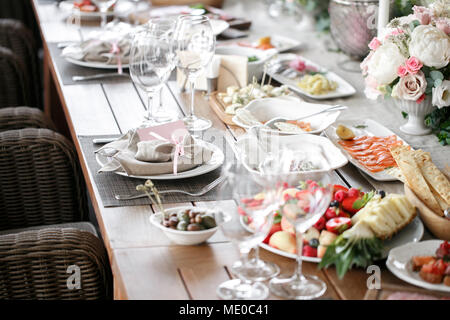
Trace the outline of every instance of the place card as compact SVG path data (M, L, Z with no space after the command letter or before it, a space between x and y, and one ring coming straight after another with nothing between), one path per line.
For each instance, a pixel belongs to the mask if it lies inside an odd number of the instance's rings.
M149 141L158 139L159 136L169 141L173 140L174 137L181 137L185 136L189 134L188 130L186 128L183 120L179 120L174 122L166 123L161 125L137 129L137 133L140 141Z

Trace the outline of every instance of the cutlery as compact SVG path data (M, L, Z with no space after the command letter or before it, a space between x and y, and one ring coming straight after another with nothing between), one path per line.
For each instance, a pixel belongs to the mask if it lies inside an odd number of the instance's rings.
M119 138L96 138L92 140L94 144L104 144L112 142L118 139Z
M450 208L448 208L444 211L444 215L446 219L450 219Z
M60 42L57 44L57 48L62 49L67 47L78 42L74 41L63 41L65 42Z
M87 76L73 76L72 79L74 81L82 81L89 80L100 79L118 77L125 77L129 78L131 76L127 73L101 73L103 74L98 74Z
M211 183L202 188L200 191L193 193L181 190L166 190L158 191L159 194L163 194L176 193L186 194L192 196L201 196L205 194L217 186L226 179L226 176L221 176L215 180ZM147 197L147 195L145 194L140 194L136 195L115 195L116 200L129 200Z
M272 129L278 130L278 129L275 125L275 123L291 121L298 121L317 115L334 111L344 110L348 108L345 106L340 105L336 105L318 112L305 116L295 119L288 119L281 117L277 117L270 120L263 125Z

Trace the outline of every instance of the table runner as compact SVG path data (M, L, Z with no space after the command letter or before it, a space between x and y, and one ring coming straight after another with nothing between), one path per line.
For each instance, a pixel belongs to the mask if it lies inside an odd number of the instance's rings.
M130 79L125 77L115 77L83 81L76 82L72 80L72 76L87 76L94 75L102 73L117 73L117 69L100 69L84 67L73 64L67 61L61 56L62 51L63 50L57 47L58 43L48 43L48 47L52 57L53 57L55 63L62 81L64 85L71 85L85 83L101 83L115 81L130 81ZM124 69L123 72L128 74L128 69Z
M143 198L132 200L116 200L114 195L119 194L125 195L132 194L137 194L136 185L141 184L146 180L130 178L112 173L97 173L100 167L96 160L94 152L103 145L93 143L94 138L114 137L114 135L106 136L78 136L81 148L87 162L88 169L90 172L97 187L104 206L105 207L135 206L151 204L151 201L147 198ZM159 191L176 189L191 192L196 192L219 177L221 173L222 167L211 172L197 177L175 180L152 180ZM195 197L183 194L176 193L172 194L164 194L162 198L163 203L175 203L199 201L210 201L227 200L232 199L230 190L222 184L202 196ZM222 139L204 139L207 141L215 144L224 149L220 144L225 141ZM225 152L226 161L231 161L234 157L231 151ZM214 137L224 137L217 129L211 129L207 132L214 132Z

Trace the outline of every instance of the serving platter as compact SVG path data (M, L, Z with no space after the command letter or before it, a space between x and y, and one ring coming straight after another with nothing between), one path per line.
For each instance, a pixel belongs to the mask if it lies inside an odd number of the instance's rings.
M190 170L185 171L174 174L164 174L152 176L143 176L129 175L125 172L113 172L119 175L137 179L168 180L172 180L188 178L199 176L210 172L220 167L224 162L225 156L221 149L214 144L203 141L197 140L200 145L213 151L213 155L209 161ZM98 153L96 153L96 160L98 164L102 167L106 165L109 161L108 157L105 156Z
M275 49L278 53L282 53L291 50L297 49L303 46L303 42L287 37L279 35L270 35L271 40L271 44L275 47ZM249 41L251 42L243 41L230 41L228 42L224 42L218 45L218 47L236 46L253 48L258 45L257 41Z
M420 277L419 273L412 270L412 265L411 260L413 256L421 256L434 255L437 249L442 242L441 240L429 240L416 243L407 243L401 246L395 248L390 251L386 264L387 268L396 276L402 280L414 285L431 290L450 292L450 287L443 284L433 284L425 281Z
M282 62L290 61L298 58L304 61L308 65L316 68L320 72L325 74L326 78L337 83L338 87L334 91L319 95L314 95L307 92L300 88L297 84L300 79L290 79L278 73L274 72L273 68L268 68L267 73L275 80L284 85L287 85L291 90L308 97L314 99L319 100L339 98L346 97L350 96L356 93L356 89L352 85L342 78L335 73L327 70L321 66L308 59L298 55L294 54L281 54L277 56L277 61Z
M336 133L337 126L341 124L349 128L354 132L356 136L361 136L363 135L384 137L394 135L396 134L379 123L371 119L364 119L366 120L339 121L329 126L324 132L325 134L337 148L339 148L352 164L370 177L378 181L397 181L398 179L392 175L389 174L386 170L378 172L372 172L362 165L359 161L355 159L337 142L341 140ZM401 140L405 146L409 146L407 142L398 136L397 139Z

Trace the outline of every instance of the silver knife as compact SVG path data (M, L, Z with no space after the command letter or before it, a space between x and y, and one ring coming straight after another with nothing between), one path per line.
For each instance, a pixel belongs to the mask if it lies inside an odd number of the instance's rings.
M131 76L127 73L121 73L123 74L117 73L102 73L104 74L99 74L88 76L73 76L72 79L74 81L81 81L90 80L107 78L118 77L125 77L129 78Z

